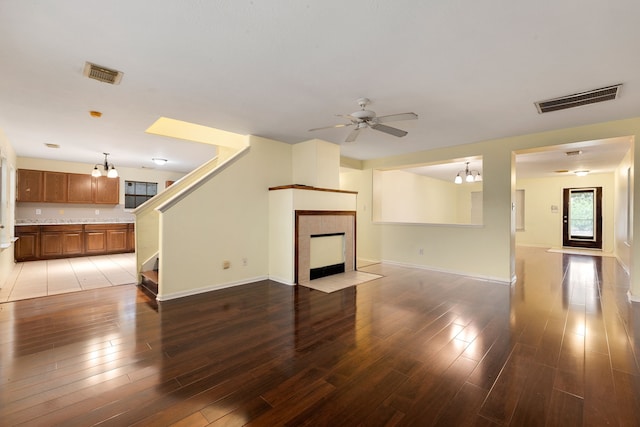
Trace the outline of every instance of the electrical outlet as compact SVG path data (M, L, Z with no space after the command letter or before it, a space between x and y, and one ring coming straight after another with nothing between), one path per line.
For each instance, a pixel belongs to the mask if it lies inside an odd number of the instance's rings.
M226 260L224 261L223 262L223 269L229 269L231 265L230 261Z
M35 209L35 214L37 215L41 215L41 209Z
M95 215L99 215L100 214L100 210L99 209L95 209Z

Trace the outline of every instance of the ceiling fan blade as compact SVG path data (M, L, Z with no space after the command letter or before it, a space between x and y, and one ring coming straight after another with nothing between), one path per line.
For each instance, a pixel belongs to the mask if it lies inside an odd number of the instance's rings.
M353 125L351 124L353 123L350 123L346 124L339 124L330 126L315 128L307 130L310 131L315 131L319 130L335 128L339 128L349 126Z
M349 134L345 140L345 142L351 142L355 141L361 129L362 128L354 128Z
M417 114L413 113L414 112L410 112L408 113L403 113L390 115L382 116L377 117L378 124L379 123L384 123L396 121L409 120L414 120L418 118Z
M383 132L397 137L402 137L409 133L403 130L384 125L380 124L372 124L370 127L375 130Z

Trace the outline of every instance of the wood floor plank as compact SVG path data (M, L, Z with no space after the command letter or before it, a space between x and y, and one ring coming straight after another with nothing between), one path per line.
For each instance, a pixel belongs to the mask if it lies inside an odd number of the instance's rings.
M628 277L615 259L594 260L548 252L540 248L517 248L518 281L510 286L444 273L380 264L368 268L383 278L329 294L309 289L286 286L267 280L175 300L155 302L134 286L126 285L0 304L0 425L137 426L235 425L354 426L420 425L527 426L640 425L640 308L627 300Z

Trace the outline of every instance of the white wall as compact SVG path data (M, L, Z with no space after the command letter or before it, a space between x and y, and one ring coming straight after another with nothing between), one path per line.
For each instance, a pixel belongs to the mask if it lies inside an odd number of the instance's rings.
M14 246L13 244L4 249L0 248L0 288L3 286L7 278L13 269L14 265ZM14 149L4 134L4 133L0 128L0 155L6 157L9 166L17 170L17 157ZM12 230L13 224L10 222L3 225L9 228L10 235L13 236L14 234ZM9 217L13 218L13 212L9 212Z
M613 253L614 247L615 202L616 194L613 172L606 174L592 174L582 177L568 174L561 176L536 179L523 179L517 180L517 189L524 189L525 207L525 217L524 230L516 232L516 241L518 245L545 247L562 247L563 188L602 187L603 243L603 252ZM551 206L558 207L557 211L552 211Z
M628 172L633 170L632 162L634 149L632 148L627 154L615 172L614 182L615 188L615 208L614 237L615 251L617 258L626 270L629 271L631 263L631 245L633 241L632 230L632 225L633 217L629 215L629 207L633 205L633 185L629 186L629 182L633 180L633 175Z
M160 267L162 287L158 298L167 299L267 278L269 269L269 187L289 185L292 176L291 145L257 137L250 137L250 148L248 152L190 194L180 202L161 214L162 239L160 243ZM223 269L224 260L230 261L230 269Z

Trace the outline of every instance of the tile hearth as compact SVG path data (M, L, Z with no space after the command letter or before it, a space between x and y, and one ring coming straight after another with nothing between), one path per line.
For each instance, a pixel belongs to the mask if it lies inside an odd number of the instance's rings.
M355 286L383 277L381 275L363 272L356 270L332 275L310 281L299 282L299 285L302 286L328 293L334 292L351 286Z

